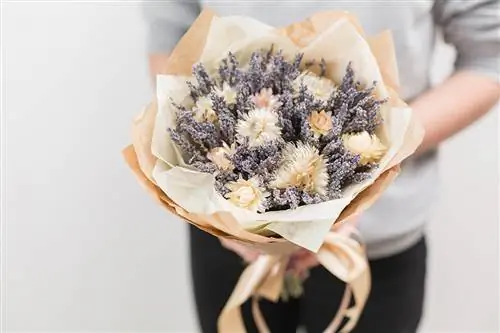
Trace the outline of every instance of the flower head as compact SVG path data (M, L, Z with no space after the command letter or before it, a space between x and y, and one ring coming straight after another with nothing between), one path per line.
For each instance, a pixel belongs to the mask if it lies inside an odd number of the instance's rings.
M227 156L232 156L234 153L236 148L234 142L230 147L224 142L222 147L218 147L211 149L207 155L207 158L215 164L219 168L224 171L233 170L234 166Z
M270 194L264 190L266 189L262 187L261 188L259 179L257 177L253 177L248 180L245 180L241 178L236 181L230 182L225 186L231 191L225 195L228 200L237 206L243 208L256 212L265 211L265 200Z
M217 120L217 116L213 108L212 100L208 97L203 96L203 97L198 98L193 110L195 111L194 118L199 122L203 122L207 121L210 122L214 122Z
M327 134L333 127L332 117L331 116L331 112L326 112L323 110L319 111L313 111L309 117L309 122L311 129L316 137Z
M345 148L352 153L360 156L360 164L364 165L377 162L380 160L387 150L387 149L376 135L370 135L368 132L364 131L359 133L353 134L346 134L342 137Z
M322 195L326 194L328 182L328 175L327 164L324 158L321 156L316 148L308 144L298 143L297 145L290 143L286 147L283 153L285 160L282 165L278 170L272 186L278 188L296 187L302 189L307 192L316 193Z
M272 89L270 88L263 88L259 93L254 96L253 95L252 101L253 101L257 108L266 108L270 110L273 110L279 107L282 103L278 102L278 97L273 95Z
M266 108L259 108L251 111L238 121L237 126L237 134L242 138L247 138L250 146L259 146L265 142L272 141L280 138L281 133L281 129L278 125L278 115L274 112Z
M222 89L216 87L216 91L217 95L223 98L227 104L231 105L236 103L237 93L237 91L233 88L226 82L224 82L223 85Z
M308 91L315 97L320 100L325 101L329 99L331 95L335 90L333 82L328 79L323 77L319 77L313 74L306 73L299 76L294 82L294 87L295 91L299 91L302 84L306 86Z

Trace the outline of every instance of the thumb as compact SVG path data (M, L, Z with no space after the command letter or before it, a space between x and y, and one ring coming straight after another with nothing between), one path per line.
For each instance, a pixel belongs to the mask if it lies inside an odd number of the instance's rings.
M249 247L234 241L225 239L221 239L221 242L224 247L232 251L241 257L244 261L248 262L252 262L257 259L259 255L258 251L253 249Z

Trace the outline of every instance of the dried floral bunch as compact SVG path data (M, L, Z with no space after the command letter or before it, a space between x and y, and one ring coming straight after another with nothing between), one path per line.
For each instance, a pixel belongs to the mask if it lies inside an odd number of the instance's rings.
M176 105L176 127L169 130L172 139L184 154L185 159L194 169L215 175L217 191L237 206L257 212L289 209L339 198L346 186L366 180L387 150L375 134L375 130L382 120L379 111L385 101L377 99L374 93L375 83L370 87L364 87L355 80L355 74L350 64L341 82L336 84L324 76L326 68L325 62L303 64L301 53L289 62L282 53L271 50L254 52L246 66L242 66L231 52L219 65L218 72L210 75L201 62L193 67L193 75L196 82L188 82L191 100L187 105ZM316 75L312 67L319 68Z

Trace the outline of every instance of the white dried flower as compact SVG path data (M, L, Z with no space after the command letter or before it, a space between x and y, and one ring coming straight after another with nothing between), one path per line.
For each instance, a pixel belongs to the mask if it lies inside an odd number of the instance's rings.
M212 100L208 97L199 97L193 109L195 113L194 118L199 122L203 122L207 121L210 122L214 122L217 120L217 116L213 108Z
M243 208L256 212L258 211L260 212L265 211L265 198L271 195L262 187L260 185L259 178L254 177L247 180L241 178L236 181L230 182L225 186L231 191L225 195L227 199L231 202L237 206Z
M259 93L254 96L253 96L252 100L258 109L259 108L266 108L270 110L274 110L280 106L282 105L279 101L278 103L278 97L274 95L271 88L263 88Z
M284 161L276 173L276 177L271 187L279 188L296 187L311 193L317 193L321 195L325 195L327 190L328 181L327 164L324 158L321 156L316 148L310 145L301 143L296 144L288 143L283 152Z
M333 127L332 117L331 116L331 112L326 112L323 110L319 111L313 111L309 117L309 122L311 129L316 137L318 137L322 135L326 135Z
M297 93L300 89L300 87L303 83L307 88L308 92L309 92L315 97L320 100L325 101L329 99L331 95L335 90L333 82L328 79L323 77L319 77L311 73L304 73L299 76L294 82L294 89Z
M223 97L226 103L230 105L234 104L236 103L237 93L236 89L232 88L227 82L224 82L223 85L222 89L218 88L218 87L215 89L217 94L219 97Z
M207 155L207 158L220 168L220 169L225 171L228 170L233 170L234 166L231 161L226 157L234 154L236 147L234 143L230 146L224 142L222 147L218 147L211 149Z
M364 131L359 133L353 134L347 134L342 137L344 145L349 151L356 155L360 155L360 164L365 165L371 163L377 162L380 160L387 150L387 149L376 135L370 135L368 132Z
M236 130L239 137L244 138L248 138L250 146L258 146L266 142L278 139L281 135L281 129L278 125L278 116L276 113L265 108L259 108L251 111L238 121Z

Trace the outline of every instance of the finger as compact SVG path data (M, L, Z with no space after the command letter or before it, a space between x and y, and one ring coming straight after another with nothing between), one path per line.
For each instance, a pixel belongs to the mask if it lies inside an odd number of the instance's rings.
M234 251L242 257L242 258L250 260L254 255L255 253L255 251L243 245L242 245L239 244L234 247Z
M311 255L304 257L300 260L295 260L292 264L290 268L292 270L295 272L299 273L299 274L312 268L318 265L320 263L319 262L314 254L311 254Z
M227 240L226 241L225 239L221 241L224 247L240 256L244 261L248 262L252 262L256 260L260 253L256 250L244 245L233 241Z
M258 258L260 254L256 252L248 252L250 253L245 253L242 257L245 261L251 263L249 262L254 262Z
M308 250L304 249L300 249L291 256L294 260L300 260L310 255L312 252Z
M342 221L335 230L342 233L348 233L353 230L351 229L356 229L358 225L360 214L358 213Z

